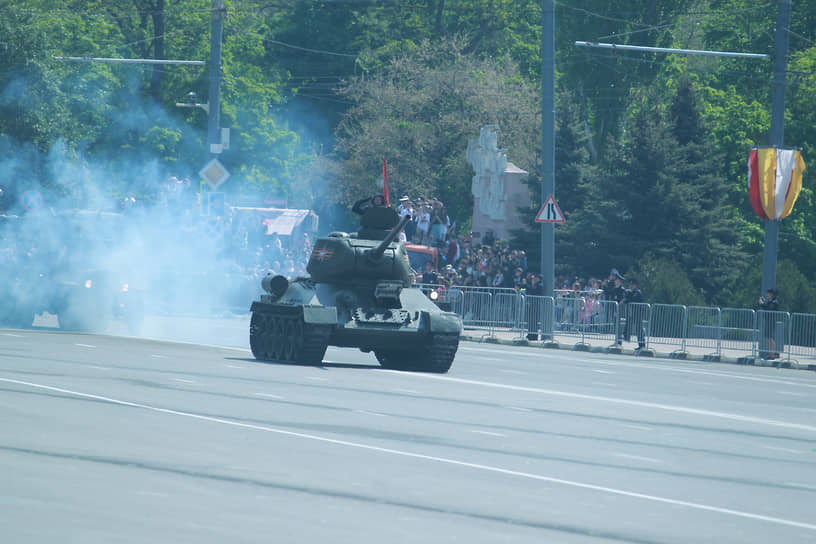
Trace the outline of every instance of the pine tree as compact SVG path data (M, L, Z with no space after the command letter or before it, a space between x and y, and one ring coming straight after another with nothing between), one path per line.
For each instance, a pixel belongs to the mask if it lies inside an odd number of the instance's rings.
M728 302L728 287L738 275L745 257L740 248L741 240L737 226L736 211L725 206L727 191L727 181L720 175L719 165L722 159L707 140L705 128L702 124L691 83L682 79L671 108L671 132L678 144L676 151L677 158L673 168L677 181L669 193L669 202L676 213L675 220L678 228L673 245L675 255L686 268L691 281L704 292L708 301L724 304Z
M617 140L610 144L611 156L598 172L590 172L583 186L587 191L584 209L576 215L572 231L576 248L583 247L582 263L586 274L605 274L612 266L622 270L643 268L638 264L649 254L649 262L670 260L679 264L694 286L710 302L727 302L728 287L739 272L743 258L734 210L725 209L726 182L718 173L719 158L706 138L690 81L682 81L668 112L662 110L657 96L648 91L641 96Z

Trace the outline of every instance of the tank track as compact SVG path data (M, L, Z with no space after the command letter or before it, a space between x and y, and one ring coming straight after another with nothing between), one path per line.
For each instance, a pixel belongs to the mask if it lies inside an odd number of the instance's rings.
M307 365L317 365L321 363L328 345L331 330L331 326L304 323L302 308L279 307L272 311L256 311L252 313L250 327L250 346L255 359Z
M437 334L430 337L430 342L419 349L408 351L376 350L375 355L380 365L384 368L395 370L439 373L446 373L450 368L458 348L459 336L450 334Z

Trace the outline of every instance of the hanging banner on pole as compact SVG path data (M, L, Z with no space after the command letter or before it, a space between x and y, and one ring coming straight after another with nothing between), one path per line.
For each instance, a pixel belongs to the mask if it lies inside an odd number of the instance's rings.
M790 214L802 188L802 177L805 167L800 150L771 148L751 148L749 156L748 189L750 202L754 211L761 220L786 218Z
M535 222L542 223L564 223L565 219L563 214L554 199L553 195L549 195L549 196L535 218Z

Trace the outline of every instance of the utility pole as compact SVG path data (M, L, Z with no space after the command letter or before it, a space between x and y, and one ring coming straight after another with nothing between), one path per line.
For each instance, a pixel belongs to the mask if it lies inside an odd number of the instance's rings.
M541 202L544 203L550 195L555 196L555 98L554 94L555 76L555 9L554 0L542 0L542 40L541 47L542 69L542 125ZM554 270L555 248L554 223L541 223L541 267L543 295L552 297L554 293ZM551 335L552 331L543 331L545 336Z
M784 129L785 95L787 83L787 69L789 42L788 30L790 25L792 4L791 0L778 0L778 8L775 35L774 68L771 126L769 143L771 147L778 148L784 147ZM774 219L768 219L765 223L765 237L762 284L760 294L764 294L769 288L775 287L778 249L778 237L780 220Z
M216 158L223 150L220 127L220 84L222 72L222 65L221 61L222 51L223 21L226 11L224 7L224 0L212 0L211 37L210 68L208 107L208 122L207 141L210 158Z
M778 7L776 24L773 63L774 74L773 79L771 122L769 145L778 149L784 147L784 129L785 95L787 84L787 73L789 42L789 30L793 0L776 0ZM778 237L780 220L768 219L765 223L765 238L761 295L771 287L775 287L778 249ZM768 58L768 55L679 49L658 48L639 46L623 46L614 44L580 41L576 41L575 45L588 47L668 53L693 54L760 59Z
M542 141L541 164L541 202L545 204L550 195L555 196L555 98L554 94L555 82L555 0L542 0L542 37L541 48L542 70ZM554 272L555 246L554 223L541 223L541 269L543 296L554 297ZM542 340L553 340L553 319L543 319L541 323Z

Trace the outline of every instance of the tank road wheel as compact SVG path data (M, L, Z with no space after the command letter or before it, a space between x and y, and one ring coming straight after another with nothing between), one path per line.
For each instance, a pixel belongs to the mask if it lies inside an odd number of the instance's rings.
M287 362L297 362L299 351L299 346L302 345L302 338L298 338L296 331L297 317L290 317L285 320L283 331L284 329L284 334L282 340L284 355L283 360ZM302 326L301 328L301 335L302 333Z
M319 324L308 324L304 323L302 329L302 344L299 362L308 365L317 365L321 364L328 346L331 333L333 328L331 325Z
M301 312L292 313L288 315L258 312L252 312L250 327L250 345L253 355L256 359L308 365L319 365L322 361L329 343L330 336L333 328L331 325L305 323Z
M430 342L414 351L376 351L375 356L382 367L394 370L445 373L450 369L458 347L459 339L458 335L442 334L430 336Z
M262 360L266 360L270 357L269 348L268 335L269 320L267 314L257 313L252 313L250 325L250 345L253 356L257 359Z
M288 338L289 346L290 360L299 364L303 364L302 356L304 341L303 333L304 331L304 323L300 317L296 317L291 320L289 330L290 333Z
M284 319L280 316L271 316L271 327L270 344L272 359L279 361L285 361L286 349L284 331Z

